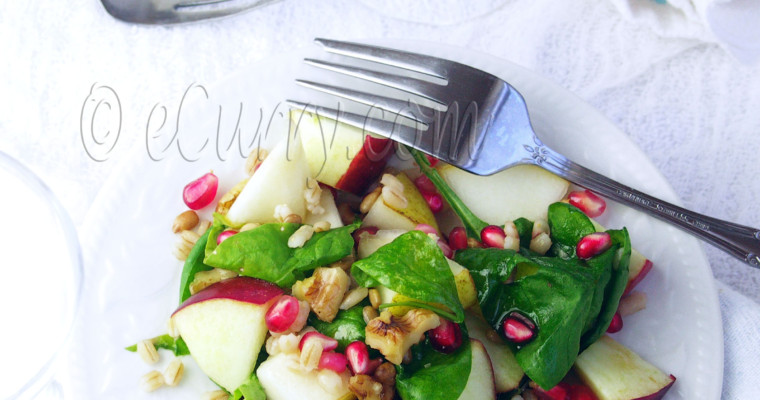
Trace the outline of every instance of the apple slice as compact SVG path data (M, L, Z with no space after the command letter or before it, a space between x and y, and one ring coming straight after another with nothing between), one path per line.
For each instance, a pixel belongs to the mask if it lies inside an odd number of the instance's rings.
M260 165L257 171L253 174L228 211L227 217L233 224L240 225L247 223L266 223L275 222L274 211L276 206L286 204L294 213L303 217L306 213L304 193L309 175L309 169L305 159L304 152L300 142L288 138L276 145L269 155Z
M651 364L642 359L631 350L607 336L603 336L579 355L574 364L575 370L582 381L592 390L599 400L654 400L661 399L674 383L676 378L671 375L667 375Z
M624 292L624 295L629 293L640 283L653 267L653 263L636 250L633 248L631 255L629 267L629 274L628 283Z
M272 302L283 293L279 287L263 280L246 277L236 277L212 285L188 298L172 315L173 322L198 365L214 382L231 392L248 379L253 371L257 357L266 336L265 314Z
M503 342L495 342L489 337L488 332L493 329L482 318L469 312L465 313L465 321L470 337L481 341L489 355L493 370L496 393L503 393L511 391L518 387L524 374L509 346ZM498 333L495 337L500 340Z
M439 173L452 189L470 209L477 216L488 223L500 225L507 221L523 217L533 221L547 219L547 210L549 205L564 198L570 184L565 180L539 167L528 165L520 165L505 170L491 176L478 176L450 165L439 163L437 169Z
M322 190L319 205L325 212L318 214L313 214L309 211L304 221L305 224L313 225L318 222L323 221L329 222L331 229L342 227L343 224L331 189L325 187Z
M639 252L635 249L632 249L630 258L628 282L623 295L630 293L636 285L641 282L653 267L653 263ZM601 232L608 230L592 218L591 221L597 231Z
M265 391L268 400L286 400L299 399L322 400L346 400L355 398L349 390L349 384L350 372L347 370L340 374L342 384L332 393L325 390L319 383L319 370L305 371L300 368L298 355L293 354L279 353L270 357L259 366L256 372L257 377Z
M482 400L496 399L496 393L494 387L494 373L491 366L491 361L487 352L483 344L478 340L471 339L472 358L471 369L466 386L458 398L461 400L477 399Z
M298 110L291 110L290 115L292 131L295 135L300 137L311 173L317 180L327 185L359 195L382 173L388 159L393 154L393 146L389 139L368 135L360 129L346 124L337 123L333 120Z
M385 202L382 196L378 197L364 218L362 226L372 226L382 229L394 229L413 230L419 224L426 224L432 226L438 231L438 226L435 218L426 201L412 181L402 172L395 176L403 183L404 189L403 193L408 203L405 209L397 208L392 205Z

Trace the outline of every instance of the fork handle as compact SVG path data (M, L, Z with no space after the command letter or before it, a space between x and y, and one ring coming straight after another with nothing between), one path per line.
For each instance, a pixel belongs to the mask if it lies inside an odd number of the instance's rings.
M703 215L664 201L624 185L573 162L551 149L544 147L542 151L542 157L533 157L532 162L541 167L561 177L611 199L647 213L655 217L670 223L708 242L754 267L760 268L760 230Z

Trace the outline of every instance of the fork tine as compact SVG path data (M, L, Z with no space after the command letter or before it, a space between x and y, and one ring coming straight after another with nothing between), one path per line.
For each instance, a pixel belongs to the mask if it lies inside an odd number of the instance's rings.
M393 98L368 93L340 87L304 80L297 79L296 82L303 86L329 94L355 101L372 107L376 107L392 113L398 114L416 121L426 123L430 123L437 111L432 108Z
M307 64L339 73L398 89L425 98L443 105L446 105L441 99L444 95L441 90L442 86L418 79L356 67L313 59L308 58L304 60Z
M286 100L286 103L295 108L308 112L314 113L355 127L359 129L385 137L406 145L413 147L426 153L430 153L434 147L434 140L433 135L428 135L426 131L420 131L414 128L389 121L379 119L326 107L317 106L293 100Z
M402 51L375 46L320 38L316 38L315 42L323 46L326 51L333 53L383 64L417 72L447 80L448 72L448 67L452 62L444 59Z

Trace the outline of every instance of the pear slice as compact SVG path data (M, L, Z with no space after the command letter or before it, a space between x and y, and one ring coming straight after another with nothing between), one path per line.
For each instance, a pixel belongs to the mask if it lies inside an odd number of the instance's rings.
M286 139L277 144L250 179L228 211L227 217L234 225L242 225L246 223L265 223L276 222L274 215L275 207L285 204L290 208L292 212L302 217L306 215L305 199L304 194L309 173L309 169L304 156L304 152L300 142Z
M471 368L468 380L463 392L459 395L459 400L468 400L472 399L487 400L495 400L496 396L494 382L494 375L489 357L483 344L477 340L471 340L472 356Z
M499 225L518 218L523 217L533 221L547 219L547 210L549 205L563 199L569 187L569 182L539 167L528 165L519 165L502 171L490 176L478 176L450 165L441 164L435 168L452 189L476 216L489 223Z
M516 389L519 385L524 375L523 371L519 365L511 349L506 343L501 341L497 342L489 338L488 331L493 329L480 316L467 312L465 315L465 321L470 337L481 341L489 354L493 369L495 385L497 393L504 393Z
M372 226L382 229L397 229L412 230L419 224L426 224L432 226L438 231L438 226L435 217L424 198L414 184L403 171L396 176L403 185L404 189L403 193L408 202L406 208L398 208L391 204L384 202L382 195L376 200L363 220L362 226Z
M340 374L341 383L332 393L325 390L319 383L318 375L320 370L306 371L300 368L298 354L279 353L271 356L259 366L256 372L258 378L266 393L268 400L286 400L299 399L322 400L345 400L355 398L348 388L350 372L347 370Z

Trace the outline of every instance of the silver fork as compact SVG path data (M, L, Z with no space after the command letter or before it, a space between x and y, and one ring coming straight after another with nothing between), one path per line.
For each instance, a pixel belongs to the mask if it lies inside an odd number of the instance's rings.
M272 3L279 0L101 0L108 13L114 17L125 22L145 24L170 24L192 22L206 19L223 17L256 7Z
M390 138L475 174L488 175L519 164L537 165L559 176L611 199L647 213L672 224L710 243L754 267L760 268L760 230L702 215L661 200L626 186L575 163L543 144L533 131L524 99L518 91L505 81L483 71L455 62L430 56L362 44L322 39L315 39L328 52L400 69L403 75L315 59L304 59L310 65L396 89L424 98L437 104L429 107L390 97L306 80L296 80L300 85L411 119L416 126L291 100L287 101L293 106L349 124L369 132ZM442 83L409 76L408 71L433 77ZM439 106L447 107L445 113L438 111Z

